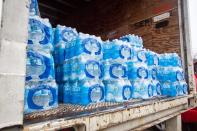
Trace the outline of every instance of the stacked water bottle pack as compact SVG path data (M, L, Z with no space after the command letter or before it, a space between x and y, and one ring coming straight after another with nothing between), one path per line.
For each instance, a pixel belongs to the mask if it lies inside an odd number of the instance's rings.
M137 99L147 99L153 96L153 88L152 81L151 83L152 78L149 71L148 64L147 65L148 60L146 56L147 50L143 49L143 43L141 38L137 36L132 35L128 35L120 38L120 40L125 41L130 47L132 54L129 60L126 61L127 66L128 70L127 72L128 78L132 85L133 92L132 93L132 98Z
M59 96L60 94L59 100L60 102L85 105L92 103L99 102L104 100L104 87L101 79L103 76L103 67L101 63L102 55L102 42L100 38L95 36L90 35L81 33L77 33L76 30L68 27L58 25L55 31L55 49L54 54L56 66L56 80L59 84Z
M159 59L159 55L156 53L149 50L148 49L146 54L147 62L147 63L149 71L149 80L151 81L152 85L152 95L155 96L161 96L162 94L161 95L161 90L162 88L157 76L158 65Z
M160 54L159 57L159 65L157 73L158 79L162 85L162 95L167 96L175 96L180 95L187 94L187 83L185 82L184 71L183 72L181 61L178 55L174 53L170 53L172 54Z
M33 0L32 2L34 2L35 6L30 6L30 14L29 18L28 37L27 55L26 70L26 75L25 96L25 110L24 108L25 113L27 113L44 110L54 108L52 107L57 107L58 103L57 99L58 95L58 89L55 81L54 66L54 62L53 57L51 53L53 50L53 30L48 20L49 19L43 19L36 15L38 11L37 10L37 4L36 4L35 4L37 1Z
M106 96L105 100L108 102L122 102L131 98L132 94L132 89L130 81L128 79L127 74L127 70L126 61L130 60L131 58L131 50L129 46L124 42L116 39L112 41L106 41L103 45L103 59L104 71L104 75L103 82L105 86L105 96Z

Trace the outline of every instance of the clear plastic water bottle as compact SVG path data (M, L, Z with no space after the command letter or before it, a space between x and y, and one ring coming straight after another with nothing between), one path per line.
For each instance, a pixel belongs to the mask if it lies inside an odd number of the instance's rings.
M72 97L71 95L72 100L71 100L73 104L86 105L90 104L91 103L96 103L104 101L104 86L101 81L91 80L81 80L76 83L76 81L72 87L72 93L71 91Z
M146 53L147 65L150 66L158 66L159 61L159 57L157 53L153 52L154 51L147 50Z
M63 84L62 82L58 84L58 102L63 103L64 99L64 89L63 91L64 87L64 82Z
M147 62L146 53L147 51L144 49L136 49L137 61L135 62L139 62L146 63Z
M150 81L148 80L135 80L137 81L132 81L133 90L133 94L132 98L139 99L148 99L152 97L153 97L154 88Z
M155 66L148 66L148 76L149 74L148 78L151 80L157 80L158 79L157 76L157 67Z
M177 82L176 89L177 87L177 95L181 96L184 95L188 94L188 90L187 92L188 88L187 83L184 81L180 81L182 82Z
M70 100L71 96L72 87L70 86L70 82L68 81L67 80L64 84L63 89L63 95L64 93L63 98L63 102L66 104L71 102L71 98Z
M145 63L135 62L129 61L128 63L127 61L128 73L127 71L128 79L132 81L133 81L141 79L148 79L149 75L149 73L147 65Z
M56 82L60 83L63 82L64 73L63 66L56 66L55 71L55 76Z
M54 49L53 55L54 57L55 65L62 65L64 63L65 57L64 59L65 55L65 44L63 43L56 45Z
M51 54L39 51L32 50L28 50L27 53L26 70L26 81L35 80L33 81L48 80L53 80L55 79L54 68L54 62L53 58Z
M78 57L73 58L70 60L71 73L70 72L71 76L70 79L73 80L78 80L87 79L85 80L92 79L101 79L103 76L103 68L102 63L98 61L93 58L90 57L90 58L78 56Z
M29 0L30 5L29 6L29 15L34 16L35 15L39 15L38 3L37 0Z
M127 69L126 64L122 63L121 61L111 60L106 60L103 65L104 65L104 80L111 79L118 79L127 78Z
M121 40L127 42L132 46L138 48L143 48L143 41L141 37L134 35L128 34L130 35L126 35L119 38Z
M162 87L159 81L155 80L152 81L153 89L153 96L161 96L162 95L161 92Z
M82 99L82 104L86 104L93 103L103 102L104 100L104 96L105 92L103 83L100 81L90 81L88 82L82 82L83 86L82 87L82 94L83 96L87 96L87 98L86 99Z
M170 81L171 82L181 81L185 79L184 77L184 73L182 68L176 67L158 67L157 72L157 77L160 82Z
M174 97L178 95L177 92L177 88L178 82L171 82L167 81L162 83L161 82L162 88L161 92L162 90L162 94L163 96Z
M127 60L131 59L132 55L131 57L132 54L131 49L128 44L122 41L116 39L112 41L106 41L103 45L103 59L105 60L109 60L120 59Z
M72 79L72 77L75 77L76 79L77 75L73 76L75 75L70 73L73 72L71 70L73 69L71 68L78 70L77 66L76 68L75 65L72 65L72 68L71 67L72 61L74 63L71 59L67 59L69 60L64 61L63 68L63 81L68 81Z
M27 82L25 88L25 110L25 114L37 111L41 111L57 107L58 105L58 89L56 83L53 81L49 82Z
M80 102L81 96L80 92L81 90L79 85L79 81L75 80L77 81L68 81L70 82L71 90L71 103L74 104L79 104Z
M121 102L131 99L133 90L132 91L132 87L130 81L122 79L118 79L120 80L104 80L103 82L105 86L105 100L108 102Z
M30 16L29 18L28 35L28 47L29 49L33 49L37 50L38 49L42 49L48 51L48 52L53 51L53 29L48 19L43 19L38 16Z
M65 55L66 59L68 59L81 55L85 57L88 56L96 56L96 57L101 59L102 57L102 40L98 37L91 35L80 33L79 32L79 37L76 43L74 43L71 45L70 45L67 47L66 48L65 54L69 54L67 53L68 51L70 55Z
M103 60L108 60L118 58L118 48L119 50L118 45L115 44L111 41L107 41L105 42L104 42L102 51L103 53ZM112 52L114 52L113 56L112 53Z
M188 84L184 81L182 81L181 84L183 92L183 95L187 95L188 93Z
M159 57L159 65L162 66L166 66L181 67L182 66L180 56L179 58L178 54L174 53L168 53L164 54L160 54Z
M55 30L54 36L54 40L55 52L57 58L58 58L57 60L58 64L62 64L64 61L65 60L69 59L70 58L74 55L71 49L71 47L72 47L77 44L79 35L77 31L76 30L76 29L69 27L58 25L57 26Z

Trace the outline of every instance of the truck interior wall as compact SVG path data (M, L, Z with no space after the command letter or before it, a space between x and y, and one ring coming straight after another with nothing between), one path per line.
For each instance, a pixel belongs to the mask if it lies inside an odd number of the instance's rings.
M178 0L101 0L74 0L69 3L63 4L56 2L60 0L58 0L54 3L49 2L47 4L46 0L40 0L41 15L49 17L54 25L59 24L74 27L79 31L100 36L105 40L110 39L118 38L123 35L129 34L129 33L138 35L143 37L144 43L144 47L151 50L155 51L159 53L176 52L180 54L180 38L178 14ZM153 22L153 17L164 13L169 11L170 17L157 22ZM44 9L48 6L48 10ZM56 8L56 14L54 9L52 8Z

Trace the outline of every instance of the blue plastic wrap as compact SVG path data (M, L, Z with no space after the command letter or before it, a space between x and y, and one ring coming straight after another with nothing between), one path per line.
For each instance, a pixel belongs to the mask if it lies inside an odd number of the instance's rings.
M29 14L32 15L40 15L39 11L38 4L37 0L29 0Z
M184 75L183 69L178 67L158 67L157 72L157 77L160 82L164 82L166 81L173 82L185 80Z
M81 55L85 57L88 56L94 56L100 58L102 58L102 42L100 38L95 36L90 35L81 33L79 33L79 36L76 42L72 44L68 45L66 45L65 50L65 59L70 59L77 56Z
M164 66L164 67L168 66L179 67L177 66L181 67L182 66L180 56L179 58L178 54L174 53L167 53L165 54L160 54L159 57L159 66Z
M157 76L157 68L158 70L157 66L148 66L148 78L151 80L157 80L158 79Z
M152 81L153 91L153 96L161 96L162 94L161 93L162 87L159 81L155 80Z
M63 78L64 78L64 74L63 65L58 65L60 66L56 66L55 71L55 76L56 82L60 83L64 81Z
M96 60L97 59L92 59L79 56L71 59L67 61L65 61L64 68L64 81L69 80L78 80L87 79L85 80L92 79L101 79L103 76L103 67L102 63Z
M58 105L58 89L56 83L53 81L47 81L45 82L26 82L25 91L25 103L24 110L25 114L33 112L46 110L57 107Z
M163 96L174 97L178 95L177 92L177 90L178 82L163 82L165 83L161 83L162 87L162 90L161 91Z
M134 35L128 34L130 35L127 35L120 37L120 40L127 42L132 46L138 48L143 48L143 42L142 38L135 35Z
M58 88L59 93L58 94L59 102L65 103L66 104L71 103L71 94L72 88L70 82L71 81L67 81L65 82L61 82L63 83L59 84L59 90Z
M53 37L54 37L53 33L53 29L48 19L43 19L38 16L30 16L29 18L28 35L28 48L32 49L32 48L36 50L37 49L39 49L51 51L53 50Z
M102 82L102 81L93 80L87 81L89 80L82 80L78 81L70 81L71 83L72 88L71 95L71 102L72 104L87 105L93 103L103 102L104 100L105 91L104 86Z
M117 79L127 78L127 68L125 64L123 63L122 62L122 61L111 60L107 60L103 62L104 70L104 78L103 78L104 80Z
M133 89L129 80L126 80L120 79L118 80L107 80L103 81L103 82L105 86L105 101L110 102L121 102L126 101L132 98Z
M52 55L48 53L42 51L28 50L27 52L26 69L26 81L31 81L29 80L38 81L49 80L53 80L55 79L54 68L54 61Z
M183 95L187 95L188 93L188 87L186 82L182 81L180 82L178 82L176 89L177 87L177 95L182 96Z
M135 62L129 61L128 63L127 61L128 73L127 71L128 79L132 81L133 81L141 79L148 79L149 75L148 67L147 67L146 63Z
M133 93L132 98L139 99L148 99L152 97L153 97L154 89L154 88L150 81L148 80L137 80L132 82L133 89Z
M55 35L54 40L54 45L55 47L54 56L56 60L55 63L58 64L63 64L64 60L65 60L71 57L72 55L73 57L73 52L71 52L70 48L78 43L79 39L79 35L77 31L76 30L76 29L69 27L58 25L55 30L54 37Z
M153 52L148 50L146 53L147 63L148 66L158 66L159 61L159 57L157 53Z
M128 44L119 40L114 40L112 41L106 41L103 45L103 60L109 60L120 59L127 60L131 59L132 55L131 49Z

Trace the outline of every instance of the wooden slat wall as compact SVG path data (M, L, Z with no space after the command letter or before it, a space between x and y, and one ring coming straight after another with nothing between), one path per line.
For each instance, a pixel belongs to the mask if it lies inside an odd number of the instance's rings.
M111 35L110 36L110 32L108 35L105 35L102 37L107 38L117 38L121 36L122 35L127 34L129 33L138 35L142 37L144 41L144 47L148 49L152 50L158 53L168 53L173 52L180 53L180 36L179 31L178 14L178 10L176 9L174 9L170 11L170 13L171 15L169 19L166 19L164 20L169 22L168 26L157 29L155 26L158 23L154 23L151 18L141 22L129 25L122 26L111 32L117 32Z
M180 53L180 49L179 42L180 41L179 34L178 11L177 6L178 0L94 0L91 2L87 2L82 6L78 6L77 8L73 8L71 13L66 17L62 17L58 22L67 26L76 27L78 31L79 31L100 36L104 39L111 39L118 38L123 35L131 33L136 34L143 37L145 49L146 48L150 49L159 53L170 52L175 52ZM171 14L170 18L166 20L169 22L168 26L163 27L158 29L154 28L157 23L152 22L152 17L165 12L170 12Z
M162 0L165 1L162 6L162 4L157 5L157 2L153 3L149 2L148 6L144 6L147 4L143 3L148 1L146 0L140 0L143 1L140 5L136 6L141 8L136 8L137 12L133 17L130 17L134 19L126 21L129 22L107 33L102 34L102 38L107 39L119 38L120 36L128 34L134 34L138 35L142 37L144 41L144 47L148 49L152 50L158 53L166 53L175 52L179 54L180 54L180 39L179 26L178 13L177 2L174 0L171 1L172 3L167 2L167 0ZM170 18L166 19L163 20L156 23L153 22L153 16L157 16L158 14L165 13L165 12L169 12L170 14ZM156 24L163 21L166 21L170 23L166 26L161 28L155 28ZM159 6L160 7L166 8L166 10L163 9L159 10ZM143 18L148 18L146 19Z

